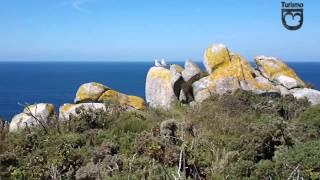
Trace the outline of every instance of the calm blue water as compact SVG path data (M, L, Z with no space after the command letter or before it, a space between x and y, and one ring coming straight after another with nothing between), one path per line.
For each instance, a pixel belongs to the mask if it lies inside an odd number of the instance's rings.
M73 102L74 97L79 86L84 83L93 81L102 83L114 89L130 95L136 95L144 97L145 78L148 70L153 64L153 62L123 62L119 63L109 62L82 63L76 62L48 62L44 63L34 62L23 63L19 62L0 62L0 116L4 117L6 120L10 120L14 114L21 112L22 108L18 103L35 103L46 102L53 103L57 107L64 103ZM298 74L305 82L310 82L320 89L320 63L288 63Z

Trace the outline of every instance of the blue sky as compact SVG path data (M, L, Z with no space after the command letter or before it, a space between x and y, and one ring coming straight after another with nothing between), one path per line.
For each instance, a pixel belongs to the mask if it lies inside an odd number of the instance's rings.
M240 54L250 60L257 55L267 55L279 57L287 61L320 61L320 1L304 0L304 23L302 28L296 31L286 30L281 23L280 13L281 5L279 0L248 0L244 1L230 0L219 1L207 0L90 0L0 0L0 61L147 61L156 58L163 57L170 61L183 60L190 58L201 62L204 49L214 43L225 43L230 50Z

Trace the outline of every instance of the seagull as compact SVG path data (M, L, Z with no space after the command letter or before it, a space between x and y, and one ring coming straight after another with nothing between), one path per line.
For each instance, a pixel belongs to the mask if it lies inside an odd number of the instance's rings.
M161 65L164 66L168 66L164 59L161 59Z
M158 59L155 59L155 66L157 67L161 66L161 63L159 63Z

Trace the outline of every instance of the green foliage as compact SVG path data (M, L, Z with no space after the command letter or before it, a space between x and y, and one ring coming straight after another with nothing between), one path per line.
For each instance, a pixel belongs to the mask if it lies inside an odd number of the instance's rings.
M47 133L41 127L22 130L11 134L4 128L0 129L0 179L156 179L172 179L176 178L187 179L286 179L290 176L314 179L319 178L320 141L320 106L309 107L308 103L303 100L296 100L292 96L280 97L271 94L257 95L247 92L239 91L230 96L213 96L208 100L191 108L183 104L179 104L175 107L169 110L147 108L143 111L131 111L113 102L107 102L108 112L76 110L78 114L65 123L53 119L52 123L46 125Z
M252 172L254 168L254 164L256 164L252 161L246 160L240 160L236 162L229 167L228 172L230 172L230 176L233 178L240 177L250 177Z
M256 163L254 172L252 174L252 178L255 179L270 179L270 177L276 177L277 175L274 167L274 163L270 160L262 160L257 163Z
M312 141L305 143L297 145L292 148L279 153L279 154L275 159L275 167L277 172L280 177L284 178L288 178L289 176L294 177L303 177L306 179L315 179L320 177L320 140L316 141Z
M300 115L299 120L303 123L307 124L308 125L312 125L317 127L320 128L320 105L317 105L309 108L304 112Z

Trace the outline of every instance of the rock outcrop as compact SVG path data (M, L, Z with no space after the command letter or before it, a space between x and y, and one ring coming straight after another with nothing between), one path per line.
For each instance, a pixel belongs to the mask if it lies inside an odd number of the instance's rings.
M38 104L30 105L24 108L23 112L14 116L11 121L9 126L9 130L10 132L25 128L26 126L30 127L35 126L40 124L38 123L46 123L55 115L54 106L55 105L44 103L40 103Z
M152 67L149 71L147 78L146 91L147 102L153 107L158 107L167 108L173 106L171 105L178 102L190 104L194 101L201 102L213 95L231 94L240 89L247 91L251 91L258 94L269 94L283 96L291 94L297 98L307 98L311 104L320 104L319 96L320 92L316 90L306 88L305 84L291 68L282 61L273 57L259 56L255 58L256 68L252 67L250 63L243 57L235 53L232 53L224 44L216 44L207 48L204 53L203 63L208 74L207 76L203 76L203 73L197 65L189 60L186 61L184 70L180 65L171 65L170 72L165 68ZM169 82L172 82L170 87Z
M255 59L256 67L254 68L245 58L238 54L231 52L224 44L217 44L209 47L205 50L203 63L207 72L202 72L198 65L190 60L185 61L184 68L177 64L151 67L148 72L146 79L145 89L146 101L150 107L168 109L179 103L192 105L203 101L214 95L232 94L238 90L250 91L259 94L293 95L296 99L306 98L313 105L320 104L320 91L313 89L307 88L305 84L291 68L282 61L274 57L258 56ZM79 110L94 110L108 111L110 103L118 105L125 110L141 110L145 109L145 101L141 97L128 95L112 89L102 84L94 82L82 84L78 89L74 100L74 104L63 104L59 109L59 120L64 121L69 120L71 116L79 116ZM9 126L9 131L16 131L16 130L37 125L41 123L47 123L51 118L55 116L54 106L51 104L41 103L28 106L21 113L14 116ZM0 129L4 127L2 121L0 121Z
M108 109L108 104L117 104L126 108L127 109L143 110L145 107L145 103L143 99L137 96L133 96L122 93L112 89L102 84L95 82L89 82L91 83L86 83L80 86L76 94L75 101L74 99L75 104L63 104L59 109L59 120L64 121L69 120L71 116L75 116L75 117L79 115L80 110L89 111L89 110L98 111L96 110L105 111Z

